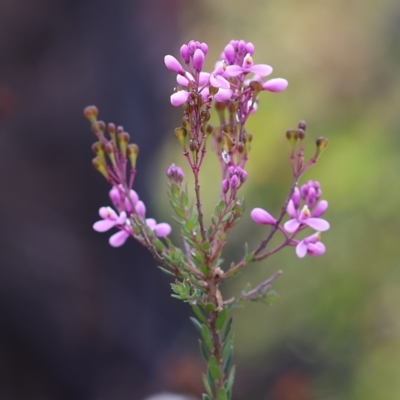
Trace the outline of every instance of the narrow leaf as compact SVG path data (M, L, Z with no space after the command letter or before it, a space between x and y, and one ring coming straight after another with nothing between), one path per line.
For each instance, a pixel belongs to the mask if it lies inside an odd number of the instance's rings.
M155 240L154 242L153 240L153 244L157 251L161 252L164 248L164 244L159 240Z
M202 325L201 324L198 320L193 317L190 317L190 319L194 325L197 330L201 333L202 329Z
M174 273L173 273L170 271L160 266L159 265L159 269L164 273L168 275L175 276Z
M228 379L226 382L226 388L228 392L231 391L231 390L233 386L235 375L235 366L233 366L230 371Z
M211 376L214 380L218 380L220 377L220 371L218 363L216 358L214 357L216 356L211 356L208 363L208 366Z
M201 249L204 251L208 251L210 248L210 243L206 241L207 242L203 242L201 245Z
M223 386L219 391L217 396L217 400L228 400L227 392L225 388Z
M206 317L201 310L197 305L192 305L193 310L194 312L201 322L206 323L207 323L207 319Z
M201 334L204 341L204 343L208 349L213 350L214 346L213 345L211 333L208 328L205 324L202 324L200 330Z
M206 390L208 394L212 397L212 391L206 375L204 374L202 375L203 381L203 383Z
M218 331L222 329L226 321L227 315L228 315L228 311L227 309L223 309L219 314L216 321L216 328Z
M230 334L227 339L223 346L222 353L224 359L226 358L228 354L231 349L233 342L233 334Z
M225 374L228 370L229 369L233 354L233 346L230 346L229 352L224 360L223 365L223 370Z
M184 218L185 218L185 213L183 209L181 207L177 206L176 205L175 210L176 213L179 217Z
M227 222L231 217L232 216L232 212L230 212L228 213L224 216L222 220L223 222Z
M208 364L209 359L209 355L205 346L203 342L199 339L199 343L200 351L203 357Z
M233 318L232 320L232 316L229 320L225 329L222 341L225 342L230 332L232 324Z

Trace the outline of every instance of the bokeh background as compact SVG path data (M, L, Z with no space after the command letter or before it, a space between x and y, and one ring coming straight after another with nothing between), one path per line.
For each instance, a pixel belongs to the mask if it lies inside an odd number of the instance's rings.
M155 218L172 222L166 198L164 172L170 163L185 164L172 134L181 114L168 103L175 77L163 67L164 54L178 55L180 44L193 38L209 43L208 69L230 38L244 39L256 45L255 61L273 65L275 77L285 77L290 83L287 91L279 94L263 93L258 113L248 122L255 139L244 190L248 210L257 205L277 213L285 197L290 180L287 145L283 133L303 118L307 121L308 156L314 152L314 139L323 134L331 143L315 167L303 178L319 180L330 206L326 216L333 228L322 236L328 250L324 257L298 260L290 248L266 262L251 266L242 276L225 288L226 295L240 291L247 282L256 283L281 268L284 272L274 286L280 297L272 306L249 304L235 313L236 342L235 361L238 366L235 400L355 400L400 399L400 138L400 2L393 0L268 0L209 0L185 2L181 0L0 0L0 133L1 141L0 252L0 399L89 400L138 400L162 390L198 395L201 391L200 372L205 368L197 353L196 333L188 321L189 309L169 296L169 282L142 248L132 242L117 250L107 247L108 236L91 231L99 207L108 203L107 184L90 166L92 135L81 113L84 106L95 103L100 109L102 119L124 125L141 149L136 188ZM241 228L232 232L232 242L226 254L227 261L239 258L238 248L245 240L254 245L266 233L244 216ZM219 195L212 153L201 177L206 210L210 212Z

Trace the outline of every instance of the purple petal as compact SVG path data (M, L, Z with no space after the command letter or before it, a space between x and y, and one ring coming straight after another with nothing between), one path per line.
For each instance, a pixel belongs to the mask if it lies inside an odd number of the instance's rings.
M171 232L171 227L169 224L165 223L160 223L156 225L154 229L158 237L164 237L168 236Z
M310 243L308 246L308 253L312 256L319 256L325 253L326 251L325 245L323 243L319 242L315 243Z
M193 56L193 65L197 72L200 72L203 67L204 63L204 54L202 50L198 48L194 53Z
M122 211L120 214L120 215L116 221L116 224L121 225L125 224L126 220L127 220L127 216L126 212Z
M179 106L185 103L187 100L190 94L188 91L183 90L179 90L170 96L170 100L172 105L175 106Z
M126 241L129 236L129 233L123 230L120 231L112 235L109 239L109 244L114 247L119 247L123 245Z
M234 77L235 77L243 73L243 68L237 65L226 66L226 72L229 76Z
M303 242L305 241L300 241L296 247L296 255L300 258L304 258L307 253L308 246Z
M320 218L309 218L302 221L304 223L313 229L314 229L320 232L328 230L330 228L330 224L325 220Z
M115 207L118 208L119 205L121 201L121 196L118 187L114 186L112 186L114 187L110 190L109 195L110 198Z
M248 68L248 71L261 76L264 77L269 75L272 73L273 69L271 66L264 64L255 64L257 65L252 65L252 66Z
M205 72L200 72L199 77L199 85L204 85L209 82L210 76L212 74Z
M206 87L202 89L200 93L202 97L205 102L209 100L209 89L210 88Z
M296 219L298 216L297 210L296 209L293 200L290 200L287 207L287 212L290 217Z
M178 74L176 78L177 83L181 86L184 87L188 87L189 82L188 77L184 76ZM192 79L193 81L195 80L193 79ZM185 74L188 75L190 74Z
M254 208L251 212L251 217L253 221L259 224L270 225L274 225L276 222L275 218L274 218L266 211L260 208Z
M276 79L271 79L264 83L263 86L263 90L267 90L271 92L279 92L283 91L287 88L288 84L288 80L281 78L274 78Z
M146 224L151 230L155 230L154 229L156 225L156 220L152 218L147 218L146 220Z
M93 229L98 232L103 232L107 231L116 225L116 221L106 219L95 222L93 225Z
M112 220L116 220L118 217L117 213L110 207L101 207L99 210L99 214L101 218L106 219Z
M299 228L300 224L296 219L291 219L284 224L284 228L287 232L292 233L296 231Z
M328 207L328 202L325 200L321 200L318 204L313 213L312 214L313 217L319 217L324 214Z
M184 69L176 58L170 55L166 55L164 58L164 61L167 68L172 71L179 74L183 74L184 73Z
M233 93L232 90L228 89L223 89L221 87L215 95L214 98L217 102L222 102L230 99L231 98Z
M135 209L139 217L143 219L145 215L146 211L146 209L145 205L142 201L138 201L136 205L135 204Z

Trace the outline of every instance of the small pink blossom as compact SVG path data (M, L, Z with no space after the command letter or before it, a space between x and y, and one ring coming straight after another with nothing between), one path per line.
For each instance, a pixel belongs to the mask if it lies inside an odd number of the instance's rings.
M276 93L284 91L287 87L289 82L285 79L281 78L273 78L263 83L262 87L264 91L265 90Z
M190 93L190 92L183 90L178 90L177 92L173 93L170 97L171 104L174 106L179 106L183 104L188 100Z
M157 224L155 219L149 218L147 219L146 220L146 225L152 230L153 230L158 237L164 237L168 236L171 232L171 227L169 224L165 223L161 223Z
M259 224L268 225L275 225L276 221L277 220L268 213L268 212L261 208L254 208L251 212L251 217L253 221Z
M306 204L301 211L294 206L293 200L290 200L288 204L287 211L291 219L284 224L284 228L287 232L292 233L298 230L302 224L307 225L313 229L320 231L325 231L329 229L330 225L326 220L319 218L311 217L311 212Z
M254 64L251 55L248 53L244 58L242 66L236 65L231 65L226 67L226 72L230 75L228 76L234 77L238 76L242 74L253 73L263 77L270 75L274 69L270 66L265 64Z
M319 256L325 253L326 249L324 244L320 240L320 232L317 232L312 235L305 238L300 241L299 242L296 247L296 253L299 258L303 258L306 254L310 254L312 256Z
M121 230L116 233L112 235L109 239L109 244L113 247L119 247L123 245L129 237L130 235L128 231L124 230Z
M167 68L172 71L179 74L183 75L185 72L185 71L182 66L176 58L170 55L167 55L164 57L164 61Z
M93 224L93 229L99 232L104 232L118 225L124 225L127 219L127 214L123 211L118 215L111 207L101 207L99 210L99 214L102 220L98 221Z

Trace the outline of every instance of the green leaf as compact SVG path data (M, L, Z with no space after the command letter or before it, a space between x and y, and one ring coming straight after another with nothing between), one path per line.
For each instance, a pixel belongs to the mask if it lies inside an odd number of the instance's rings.
M230 334L227 339L223 346L222 352L222 356L224 360L228 355L231 350L231 349L233 342L233 336L234 335Z
M214 381L220 379L220 371L218 363L216 358L214 357L216 356L211 356L208 363L208 367L210 372L210 374Z
M190 317L190 319L194 325L197 330L201 333L202 329L202 325L201 324L196 318L192 317Z
M212 337L211 333L208 328L205 324L202 324L201 327L200 332L204 341L204 343L208 349L213 350L214 346L213 347Z
M208 303L205 305L205 309L209 312L213 312L215 308L214 304L210 303Z
M177 198L178 197L180 192L180 188L177 185L173 184L171 186L171 195Z
M189 231L191 231L195 228L196 224L193 220L189 219L190 220L187 220L185 224L185 228Z
M212 397L212 391L206 375L204 374L202 375L203 381L203 383L206 390L208 394Z
M181 194L181 202L183 207L187 207L188 205L188 196L186 192L187 191L182 191Z
M207 394L203 394L202 396L202 400L211 400L211 399Z
M219 314L216 321L216 325L215 326L218 331L222 329L226 321L227 315L228 315L228 311L227 309L223 309Z
M219 391L217 395L217 400L228 400L227 392L225 388L223 386Z
M199 343L200 351L203 357L208 364L209 359L209 355L205 346L203 342L199 339Z
M210 272L209 267L208 269L207 265L203 264L200 264L199 268L204 275L209 276Z
M209 242L205 241L207 242L203 242L201 245L201 249L204 251L208 251L210 248L211 247Z
M227 222L232 216L232 212L229 212L223 217L222 222Z
M225 206L225 203L222 199L218 205L218 207L221 214L223 210L224 210Z
M225 387L226 387L227 391L231 391L231 390L233 386L235 375L235 366L233 366L230 371L228 379L227 379Z
M244 254L246 257L249 253L249 248L248 243L245 243L244 248Z
M254 257L254 253L251 253L247 255L245 259L245 262L248 263L252 262L253 261L255 256Z
M157 251L161 252L164 248L164 244L159 240L155 240L154 242L153 240L153 244Z
M168 275L175 276L174 273L160 266L159 265L159 269L164 273Z
M201 310L197 305L192 305L193 310L194 312L201 322L206 323L207 323L207 319L206 317Z
M175 209L176 214L180 217L183 218L185 218L186 215L184 211L180 206L176 206Z
M222 342L225 342L227 339L230 333L231 328L233 319L231 318L233 317L231 317L228 322L225 330L224 333L223 337Z
M223 370L225 374L229 368L232 359L233 353L233 346L230 346L228 354L227 353L226 358L224 358L223 366Z

